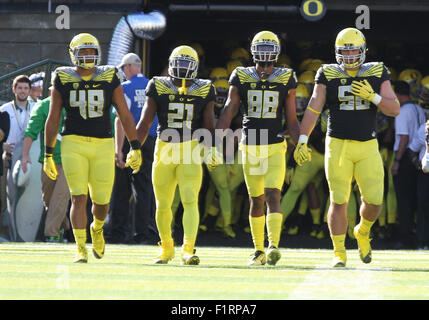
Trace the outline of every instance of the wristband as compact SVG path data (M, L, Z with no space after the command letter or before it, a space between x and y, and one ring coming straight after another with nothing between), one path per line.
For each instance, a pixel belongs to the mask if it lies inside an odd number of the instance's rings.
M307 109L313 112L314 113L319 115L321 112L314 109L309 106L307 106Z
M308 141L308 136L306 135L300 135L298 141L298 143L302 143L306 144Z
M376 105L377 105L381 102L382 98L379 94L375 93L374 97L371 100L372 103Z
M45 154L49 154L52 155L54 150L54 147L51 147L45 146Z
M137 140L132 140L134 141L130 141L130 145L133 150L139 150L141 145L140 146L140 142Z

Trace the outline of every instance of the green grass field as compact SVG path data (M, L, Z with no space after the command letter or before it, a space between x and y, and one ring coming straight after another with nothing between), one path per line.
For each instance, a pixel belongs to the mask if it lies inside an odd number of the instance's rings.
M176 299L217 300L262 300L353 299L377 300L382 299L429 299L429 251L373 251L373 262L367 266L360 261L356 250L348 250L347 269L331 269L332 250L281 249L283 257L276 266L248 267L247 264L252 248L199 247L197 252L201 261L200 266L181 266L180 261L180 248L176 246L176 258L167 265L154 265L153 261L160 249L156 246L122 245L106 245L106 256L100 260L94 259L88 243L89 259L88 264L73 264L75 244L13 243L1 243L0 248L0 299L58 299L62 300L71 299L143 299L166 300Z

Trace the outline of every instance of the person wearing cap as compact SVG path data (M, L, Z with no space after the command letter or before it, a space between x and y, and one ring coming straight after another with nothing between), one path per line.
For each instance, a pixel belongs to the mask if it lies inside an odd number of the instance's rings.
M31 82L31 86L30 93L28 99L31 103L35 103L39 101L40 101L40 97L42 96L44 74L42 73L37 73L30 75L30 77L29 78Z
M70 198L69 190L62 166L61 155L61 133L66 110L62 108L62 113L56 143L53 152L53 157L58 173L57 179L53 180L48 177L45 171L41 170L42 194L46 215L44 226L44 242L62 242L63 232L70 229L70 225L67 216L68 205ZM31 161L29 155L32 144L40 134L40 151L39 162L43 164L44 158L44 139L45 123L48 117L51 96L39 101L33 107L27 127L24 134L21 163L24 174L29 170L28 165Z
M138 173L132 174L130 169L125 167L125 157L130 147L123 130L121 123L117 117L115 121L115 145L116 177L112 198L112 203L110 233L109 241L112 243L125 243L129 242L142 243L156 243L157 239L157 235L155 223L155 201L152 184L151 177L153 157L156 137L156 130L158 123L158 119L156 116L150 128L148 139L141 147L142 155L144 160ZM118 67L125 74L126 81L122 83L125 99L130 110L137 125L146 99L145 90L148 80L141 72L141 66L142 62L138 55L134 53L129 53L124 55ZM129 200L131 195L132 190L134 190L135 205L133 209L134 218L130 214ZM132 220L134 220L135 234L132 238L129 229Z

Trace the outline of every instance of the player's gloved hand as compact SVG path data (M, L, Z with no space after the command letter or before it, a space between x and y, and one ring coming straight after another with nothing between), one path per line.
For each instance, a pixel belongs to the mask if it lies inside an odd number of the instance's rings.
M377 105L379 104L381 100L381 96L374 92L373 88L372 87L369 82L365 79L362 81L353 81L351 85L353 94L371 102Z
M223 159L222 154L218 151L216 147L215 148L214 146L209 149L208 154L206 158L206 164L208 168L209 169L213 169L217 166L223 163Z
M308 138L306 135L300 135L297 146L296 147L294 153L294 159L299 166L302 166L303 163L307 161L311 161L311 152L312 150L307 146Z
M58 172L57 171L55 163L53 159L53 155L49 153L45 153L44 158L43 169L46 174L50 179L55 180L56 180Z
M132 148L128 153L126 159L125 167L129 167L133 170L132 174L136 174L140 169L140 167L142 163L142 157L140 147L140 143L136 140L132 140L134 141L130 141L131 148Z

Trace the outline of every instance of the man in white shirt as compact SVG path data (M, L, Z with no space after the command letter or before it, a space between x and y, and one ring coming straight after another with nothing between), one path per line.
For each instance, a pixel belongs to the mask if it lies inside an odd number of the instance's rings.
M14 147L18 140L23 138L23 134L26 128L30 115L33 104L28 99L31 88L31 80L25 75L20 75L15 78L13 82L13 92L15 96L15 99L1 106L0 111L4 111L8 113L10 118L10 132L8 138L4 144L4 151L10 155L13 153Z
M399 234L398 242L395 244L395 248L415 248L415 238L413 234L414 214L417 208L417 175L418 171L412 162L411 158L406 150L415 136L420 125L426 120L424 111L420 106L410 100L410 90L409 86L406 82L400 81L395 84L395 92L401 105L400 113L395 119L395 138L394 151L396 152L395 161L392 167L392 172L397 196L398 208Z
M416 224L417 246L419 250L428 249L429 245L429 175L424 173L422 170L426 162L427 146L427 137L426 126L429 126L429 120L420 126L409 146L409 148L415 156L414 164L418 167L417 188L417 211Z
M16 161L21 158L22 148L16 151L15 147L17 143L23 140L24 133L28 123L33 105L28 99L31 87L31 82L28 76L24 75L18 75L13 81L12 89L15 96L15 99L1 106L0 111L6 112L9 114L10 122L10 128L9 135L3 146L3 151L4 167L3 176L1 180L2 187L1 189L3 193L6 191L6 195L2 193L2 199L7 199L7 203L9 211L15 200L16 187L13 181L12 174L12 169ZM12 240L14 240L16 230L13 225L8 225ZM18 152L20 154L14 154Z

